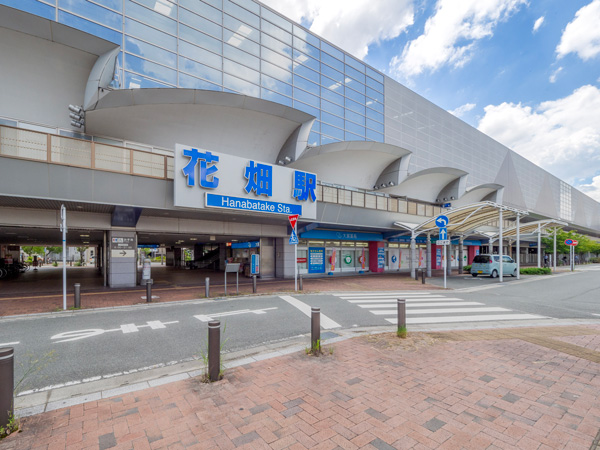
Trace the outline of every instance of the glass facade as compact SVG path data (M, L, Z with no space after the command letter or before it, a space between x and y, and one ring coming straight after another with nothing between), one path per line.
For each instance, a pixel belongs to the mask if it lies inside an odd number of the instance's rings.
M298 25L251 0L0 0L2 4L66 24L120 45L122 50L120 61L122 88L177 87L232 92L261 98L293 107L317 117L309 138L309 145L319 145L346 140L362 140L384 142L384 76L358 60L334 47Z

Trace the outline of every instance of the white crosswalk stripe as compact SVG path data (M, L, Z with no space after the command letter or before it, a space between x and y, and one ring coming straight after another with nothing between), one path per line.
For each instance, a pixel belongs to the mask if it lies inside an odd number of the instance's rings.
M382 316L388 323L397 324L397 299L406 299L406 308L407 324L428 324L509 320L520 320L547 319L547 317L533 314L519 313L510 309L501 307L491 307L479 302L466 300L456 297L447 297L439 292L404 292L343 293L337 293L333 295L354 305L367 310L375 316Z

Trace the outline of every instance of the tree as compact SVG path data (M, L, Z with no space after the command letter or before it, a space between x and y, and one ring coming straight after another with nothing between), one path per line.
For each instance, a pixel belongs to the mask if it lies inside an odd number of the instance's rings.
M87 246L83 246L85 247L78 247L75 249L79 252L80 256L80 263L83 267L84 263L84 256L85 252L89 247Z
M44 248L45 247L39 246L24 246L20 248L22 248L23 252L30 256L36 255L41 256L45 255Z

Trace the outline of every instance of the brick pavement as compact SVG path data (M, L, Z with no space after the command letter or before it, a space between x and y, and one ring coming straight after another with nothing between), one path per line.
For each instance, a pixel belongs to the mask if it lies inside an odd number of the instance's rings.
M600 354L598 350L600 326L590 326L550 327L435 333L409 333L409 339L401 340L391 333L359 337L336 343L321 357L308 356L302 352L241 366L227 371L223 380L212 384L203 384L197 379L182 381L22 419L22 432L0 442L0 450L31 449L233 449L441 449L596 449L600 426Z

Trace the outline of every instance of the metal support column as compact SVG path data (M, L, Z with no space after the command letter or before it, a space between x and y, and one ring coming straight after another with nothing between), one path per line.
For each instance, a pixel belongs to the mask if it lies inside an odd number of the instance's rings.
M539 223L538 225L537 238L537 267L541 269L541 251L542 253L541 244L541 227Z
M499 214L499 282L502 283L503 281L503 211L500 207Z
M66 207L63 205L61 205L61 220L62 242L62 253L63 275L63 310L67 310L67 302L66 298L67 294L66 295L67 290L66 285L67 281L66 270L66 251L67 253L66 240L67 229L66 222Z
M553 249L553 268L555 273L556 271L556 264L557 256L556 251L557 253L556 244L556 240L558 228L557 230L556 226L554 230Z
M414 278L416 273L415 254L416 256L416 237L414 233L415 232L411 232L410 251L410 268L411 278Z
M107 251L108 253L107 244L107 231L103 231L103 243L102 260L103 282L103 286L106 287L107 285Z
M516 221L516 252L517 272L517 279L520 279L520 214L517 214Z
M464 241L464 237L461 235L459 238L458 259L459 257L459 266L458 270L459 274L463 274L463 267L464 263L463 261L464 251L463 247Z
M431 245L431 237L430 233L427 233L426 244L426 276L430 278L432 275L432 266Z

